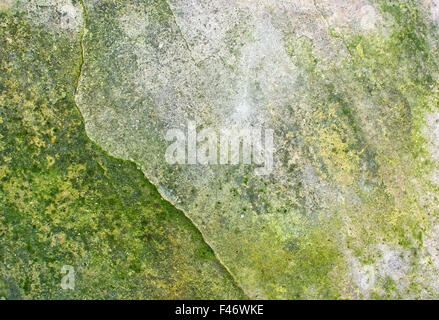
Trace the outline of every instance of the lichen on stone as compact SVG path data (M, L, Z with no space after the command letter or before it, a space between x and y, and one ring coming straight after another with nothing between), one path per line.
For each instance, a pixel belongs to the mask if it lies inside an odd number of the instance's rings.
M142 283L148 291L137 290L139 297L241 297L279 299L373 299L437 298L439 290L437 241L439 181L438 136L438 1L384 0L245 1L105 0L17 2L16 6L3 5L2 40L13 49L3 50L2 104L6 114L0 114L1 144L4 164L0 164L2 202L12 213L2 215L2 227L12 244L15 231L25 217L46 233L23 230L51 248L74 237L69 253L77 261L99 261L103 269L87 268L88 276L101 280L95 287L116 286L99 297L116 297L133 283ZM191 165L166 163L165 155L168 144L165 137L169 129L186 130L189 122L219 132L232 126L266 127L274 131L274 167L271 175L256 176L253 165ZM20 279L17 273L5 279L14 292L31 292L38 280L39 264L31 264L33 278ZM58 268L57 255L42 245L39 251L22 242L17 255L44 254L43 260ZM81 235L67 233L60 225L64 222L81 231ZM106 274L100 256L116 262ZM15 34L15 26L26 28L21 37ZM161 265L157 251L168 256ZM33 31L40 35L40 44L31 37ZM141 281L127 279L134 272ZM163 200L146 179L156 186ZM14 260L11 266L27 263ZM95 236L105 240L99 246ZM12 259L13 252L2 255Z
M38 14L47 17L47 21L35 23L32 3L17 10L0 13L0 253L0 299L199 299L203 298L236 299L245 297L228 272L219 262L199 232L183 214L163 199L133 163L116 159L106 153L86 136L83 120L75 104L74 95L81 59L81 28L65 28L66 21L53 6L40 7ZM61 286L63 265L71 265L75 270L75 290L64 290Z

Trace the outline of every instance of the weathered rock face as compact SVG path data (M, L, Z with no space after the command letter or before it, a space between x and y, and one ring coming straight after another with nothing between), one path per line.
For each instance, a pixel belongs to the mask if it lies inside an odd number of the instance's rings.
M199 299L203 298L238 299L246 297L228 272L219 262L199 232L187 218L163 199L135 165L109 156L87 138L81 116L75 105L74 96L82 61L81 39L83 34L82 6L79 2L63 1L0 1L0 299ZM66 289L61 286L65 273L61 271L64 266L70 266L74 276L71 287Z
M85 60L76 101L83 114L88 135L112 155L135 161L166 199L185 211L248 295L254 298L311 298L426 297L437 296L437 268L428 262L437 259L431 250L438 211L438 186L434 182L436 136L427 138L437 124L429 113L437 112L437 3L433 1L302 1L170 1L85 1L87 15L84 42ZM166 132L174 127L186 130L188 121L194 121L201 128L210 127L218 132L233 126L261 126L274 130L274 167L270 175L256 176L253 165L170 165L165 160Z
M39 53L46 47L23 36L36 50L25 51L26 42L20 42L6 58L13 59L13 72L20 75L19 56L31 57L23 63L24 70L41 67L32 79L48 104L63 100L72 108L71 94L76 91L75 100L83 116L87 135L112 156L134 161L165 199L184 211L249 298L430 298L439 296L438 243L439 210L438 73L438 1L326 0L281 1L277 0L160 0L0 1L0 12L15 10L23 14L29 30L47 30L39 39L54 48L71 48L46 58ZM78 245L70 254L80 261L102 256L103 265L113 258L107 246L134 241L136 250L130 252L139 259L155 257L147 266L132 257L114 269L114 276L104 276L103 283L109 281L122 291L131 282L116 281L122 270L135 273L148 286L149 297L241 297L241 293L209 253L198 255L207 250L184 220L167 219L162 228L153 211L174 212L159 201L154 207L149 199L156 193L135 190L139 180L134 168L117 169L123 165L99 151L80 153L95 147L80 138L70 155L59 160L39 141L37 162L49 161L36 181L47 181L61 173L69 158L86 167L101 166L105 174L86 175L76 170L72 179L84 179L84 185L73 188L68 181L64 188L79 196L93 190L89 198L75 197L64 208L96 213L110 225L125 204L134 203L129 212L142 212L152 231L143 238L147 247L135 237L146 230L136 228L136 219L123 220L123 232L99 231L102 247L86 255L97 239L75 240L75 245L65 245L55 236L51 241L62 245L45 259ZM269 174L259 175L255 164L171 164L166 160L167 134L176 128L186 132L191 123L215 133L234 128L263 128L274 132L273 167ZM25 109L37 102L18 102L8 93L3 96L5 104L24 108L32 130L40 131L45 118L38 122L37 109ZM36 198L25 181L0 166L8 182L25 199ZM73 130L68 123L79 123L79 118L62 117L59 150L67 150ZM31 221L39 221L32 200L19 201L10 190L5 208L23 205L32 209ZM66 194L60 191L49 209L47 194L37 203L52 213ZM16 85L2 78L2 89L24 91L26 81L19 76ZM8 151L6 158L17 164L27 148ZM190 287L197 294L187 295L182 288L192 277L202 290ZM3 268L0 276L17 277L27 260L21 259L15 275ZM169 266L181 260L176 268L186 271L167 282L172 273ZM9 44L11 23L4 28L2 41ZM162 263L156 258L159 252L172 252ZM73 231L98 228L84 222ZM108 201L116 210L107 213L104 205ZM16 229L8 227L8 238L11 242ZM8 123L14 123L15 113L8 111ZM38 223L43 231L53 223ZM89 274L99 273L99 269L86 269ZM101 297L119 296L105 291ZM69 107L65 106L58 111L62 116ZM57 218L70 221L65 213ZM119 201L109 196L118 193ZM118 241L107 242L107 236ZM34 170L32 163L24 167Z

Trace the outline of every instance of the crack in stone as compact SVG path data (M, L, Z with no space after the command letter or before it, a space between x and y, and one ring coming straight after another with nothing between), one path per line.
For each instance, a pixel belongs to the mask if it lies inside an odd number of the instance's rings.
M178 30L184 43L186 48L189 52L191 59L194 63L196 65L197 65L196 58L195 60L194 55L188 42L184 35L180 26L177 21L177 17L176 17L168 0L164 0L166 3L170 12L171 12L173 19Z
M213 248L213 247L207 240L204 234L198 227L194 221L190 218L182 208L180 208L165 197L159 190L158 186L151 182L142 170L141 170L144 177L147 180L153 185L155 186L162 199L170 204L184 215L201 235L203 241L213 252L215 257L218 262L226 271L238 289L242 292L245 297L249 297L246 292L240 283L235 277L231 271L224 263L220 258L217 253ZM77 95L83 71L83 67L85 60L85 53L84 38L86 31L86 25L87 11L86 6L83 0L78 0L82 8L82 25L79 42L81 51L79 70L75 85L75 96ZM178 24L175 16L167 0L164 0L167 4L173 16L173 18L186 47L190 54L192 61L197 65L196 61L192 55L192 52ZM121 159L112 155L106 153L110 156L123 161L128 161L136 164L136 162L131 160ZM75 105L82 117L85 124L85 119L80 110L75 102Z

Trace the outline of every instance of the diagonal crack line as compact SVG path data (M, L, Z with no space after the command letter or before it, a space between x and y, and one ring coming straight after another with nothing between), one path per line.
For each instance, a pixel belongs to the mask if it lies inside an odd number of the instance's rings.
M330 26L326 18L323 13L319 8L316 2L316 0L313 0L313 4L316 10L324 21L328 29L328 32Z
M204 242L211 248L215 256L218 261L224 268L227 271L237 287L242 291L245 296L248 296L241 284L224 262L221 259L212 245L208 241L205 235L201 230L198 225L194 222L182 208L180 208L167 199L158 191L161 195L163 199L164 199L168 202L173 206L182 212L185 216L194 226L200 233ZM168 0L163 0L165 1L172 16L176 26L181 36L186 48L189 52L191 58L195 65L198 65L193 55L193 53L177 21L177 17L176 17ZM145 176L147 179L146 175Z
M183 213L184 215L198 231L201 235L204 242L213 252L215 256L215 257L219 263L227 272L233 281L236 286L240 289L244 296L248 298L249 297L238 279L236 279L234 275L228 267L222 260L217 253L213 246L207 239L205 235L201 230L197 224L188 216L184 209L176 204L175 204L163 194L160 191L157 185L151 182L157 189L157 191L160 195L162 199L169 203L175 208L179 211ZM150 181L146 176L145 174L145 178L147 178L149 182Z
M188 50L192 61L193 61L196 66L197 64L197 63L194 57L193 51L192 50L185 36L184 35L182 30L179 24L178 25L177 17L176 17L168 0L164 0L166 3L169 10L172 15L174 22L183 41L186 49Z
M240 283L235 277L231 271L220 258L217 253L214 249L212 245L208 242L204 234L197 225L186 213L183 209L175 205L168 199L161 194L156 185L147 177L143 171L142 172L143 176L153 185L156 186L157 190L161 196L163 200L167 202L172 206L182 213L190 222L199 233L200 233L204 243L211 249L214 254L217 261L224 269L229 275L232 280L238 289L242 292L244 296L248 298L247 294ZM75 82L75 96L78 92L79 85L82 77L83 71L83 67L85 59L85 53L84 38L86 31L86 26L87 10L85 5L84 0L79 0L79 2L82 7L82 28L80 34L80 40L79 42L81 53L78 76ZM165 0L173 16L176 25L188 51L189 51L192 60L196 65L196 62L192 55L192 52L178 24L175 16L167 0ZM79 108L77 108L83 119L85 124L85 119L81 112ZM135 163L134 161L121 159L121 160ZM118 159L118 157L111 156Z
M173 206L182 212L185 216L194 226L200 233L206 245L210 247L214 253L215 256L218 261L224 268L227 271L237 287L242 291L245 296L248 296L241 284L228 267L222 260L219 256L211 243L207 239L205 235L201 230L197 224L191 219L185 211L174 204L162 194L158 191L161 195L163 199L164 199L168 202ZM193 55L193 53L177 21L177 19L168 0L164 0L166 3L172 15L173 19L187 49L191 58L195 65L198 65Z

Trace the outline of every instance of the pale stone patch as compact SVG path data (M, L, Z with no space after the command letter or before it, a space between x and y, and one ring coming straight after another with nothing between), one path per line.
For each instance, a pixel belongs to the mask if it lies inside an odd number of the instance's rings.
M377 24L380 19L379 15L376 10L371 1L365 0L354 0L350 1L338 0L316 0L316 5L325 17L331 26L346 29L346 28L365 32L376 29Z
M432 113L426 116L426 126L424 129L424 134L426 137L430 152L434 160L439 161L439 112L435 112L437 113ZM436 163L436 167L432 174L431 179L433 183L439 185L439 163Z
M375 10L371 5L364 5L360 10L360 24L363 30L371 30L375 28L377 18Z
M374 265L362 265L358 259L354 257L350 257L351 267L352 279L354 283L365 298L369 298L371 290L374 288L376 281L376 273Z
M382 244L377 247L381 252L382 256L377 265L379 274L383 277L388 277L395 281L401 280L405 275L409 268L409 265L407 260L408 254L403 249L396 246L394 247L386 244Z
M437 113L432 113L428 115L427 114L426 121L428 126L427 137L429 141L431 144L431 151L432 155L435 160L439 160L439 112L435 112Z
M239 80L238 88L240 88L237 94L233 100L234 112L229 119L236 123L248 123L249 121L254 124L264 122L264 117L258 109L268 104L276 105L285 103L294 91L296 79L296 68L291 62L286 52L281 33L272 24L269 18L262 14L255 18L253 24L253 39L242 47L240 60L237 65L237 76ZM260 87L260 92L255 94L256 87Z
M354 283L363 296L363 298L370 298L370 294L374 288L379 287L378 283L383 281L387 278L392 279L397 285L398 290L403 290L406 286L408 282L404 280L405 276L409 270L410 266L409 260L410 254L408 251L398 246L386 244L381 244L373 246L369 250L369 254L373 254L376 258L373 263L363 265L358 259L348 252L347 257L348 261L350 261L352 278Z
M12 2L12 0L0 0L0 10L6 10L10 8L11 8Z
M148 16L144 15L134 12L130 12L132 13L126 14L119 18L119 25L122 30L126 33L128 37L132 38L136 38L136 37L145 33L149 25Z
M427 11L428 9L432 20L437 24L439 24L439 0L424 0L422 1L426 8Z
M431 4L431 12L432 18L434 22L439 23L439 0L433 0Z
M434 292L439 292L439 224L436 223L432 225L429 231L424 233L423 240L423 249L419 257L419 271L418 278L425 288L429 288ZM427 298L431 298L431 293L430 295L427 291L426 296ZM424 270L428 270L428 272L424 272Z
M434 184L439 185L439 169L437 169L433 171L431 178L431 180Z
M73 30L79 27L81 20L80 15L81 17L81 9L72 5L72 3L68 3L64 5L63 5L59 8L60 14L61 12L60 24L61 28L67 30Z
M202 123L214 122L217 130L230 123L259 125L266 120L265 108L269 105L274 107L287 103L295 89L297 70L286 52L282 31L275 27L265 11L252 11L243 7L237 9L230 5L220 8L217 3L208 3L201 1L191 1L185 2L173 0L169 2L174 13L175 21L173 32L175 39L167 37L170 33L161 32L160 26L149 26L145 18L131 12L122 17L119 21L121 27L129 37L140 35L147 38L155 38L159 44L158 48L146 42L136 42L132 51L136 54L139 70L135 83L141 96L148 92L153 100L162 107L154 111L162 121L170 127L178 127L180 121L190 118ZM218 29L201 23L207 16L213 25L218 23ZM246 18L236 26L236 12ZM197 101L198 92L203 92L206 101ZM191 106L195 101L200 106L197 113ZM160 52L160 60L157 60L157 52ZM225 33L228 29L227 40Z
M26 12L32 18L31 21L37 25L43 25L57 32L64 32L78 31L82 24L82 8L79 2L73 4L72 0L61 0L57 1L43 0L18 0L17 8Z
M282 32L288 34L293 29L296 36L302 38L312 40L312 48L313 54L320 62L329 61L336 63L343 61L348 57L348 53L344 45L341 40L334 37L330 34L330 30L331 24L327 21L328 16L325 12L326 5L319 5L318 1L301 0L297 1L266 1L272 5L266 5L264 9L266 13L272 17L273 24L275 23L280 25Z
M430 257L433 264L435 268L439 271L439 225L436 225L432 227L432 231L430 236L425 240L424 245L428 254Z
M238 9L231 4L229 0L204 1L200 0L169 0L168 2L176 19L176 23L180 29L191 50L195 60L200 61L219 53L223 55L226 51L224 40L228 32L233 32L234 26L242 21L239 15Z

